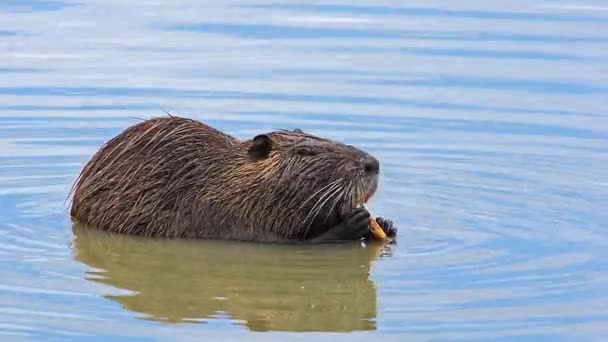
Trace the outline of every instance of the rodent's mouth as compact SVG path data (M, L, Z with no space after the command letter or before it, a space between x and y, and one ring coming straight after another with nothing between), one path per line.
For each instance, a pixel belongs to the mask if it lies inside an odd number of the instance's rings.
M375 188L373 188L368 191L364 193L363 194L361 198L355 200L353 208L350 209L353 210L362 206L365 206L373 196L375 192Z
M363 203L361 204L366 204L373 196L377 190L378 182L377 178L373 178L373 180L366 182L365 183L365 190L363 194L363 199L362 197Z

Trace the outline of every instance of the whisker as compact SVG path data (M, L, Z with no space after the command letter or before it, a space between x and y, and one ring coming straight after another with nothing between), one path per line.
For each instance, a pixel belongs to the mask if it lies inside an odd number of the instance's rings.
M335 196L342 187L340 183L334 183L318 200L315 204L311 209L306 217L303 222L307 223L310 217L310 221L307 226L304 234L306 234L314 222L314 220L326 203Z
M314 193L306 200L300 205L299 209L302 209L305 205L309 201L315 196L328 188L341 181L342 180L341 178L336 180L335 180L326 185L319 190Z
M313 206L304 220L304 222L306 222L310 214L316 209L319 204L323 199L324 198L329 195L333 192L335 187L340 185L339 184L338 182L334 181L327 191L321 196Z
M329 217L333 212L340 200L344 200L349 188L351 187L342 187L339 195L338 195L333 203L330 207L324 220L325 223ZM349 184L351 183L350 181Z
M333 190L330 196L329 196L319 205L315 211L315 213L311 218L310 222L307 226L305 231L304 234L307 234L315 219L329 200L337 194L339 194L342 187L338 187Z

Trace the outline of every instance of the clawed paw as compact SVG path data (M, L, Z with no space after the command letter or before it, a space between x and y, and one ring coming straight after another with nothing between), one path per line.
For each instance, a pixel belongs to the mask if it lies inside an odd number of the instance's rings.
M389 238L393 238L396 237L397 233L397 229L394 225L393 221L389 220L390 219L385 219L381 217L376 217L376 222L381 226L385 233Z
M360 209L355 209L352 213L348 214L344 222L347 228L351 232L348 234L355 238L365 238L369 233L369 227L370 213L366 210L362 208L358 208Z

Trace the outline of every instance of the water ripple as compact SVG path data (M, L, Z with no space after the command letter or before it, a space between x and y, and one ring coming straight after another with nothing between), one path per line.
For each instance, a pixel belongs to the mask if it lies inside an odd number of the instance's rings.
M457 336L464 340L537 339L595 340L607 335L608 263L604 252L608 244L608 136L605 70L608 16L601 4L528 2L455 4L444 1L406 5L330 3L326 4L241 2L202 5L190 0L175 2L114 2L6 1L0 5L0 144L0 340L57 340L154 338L188 340L211 338L282 340L311 337L317 340L348 336L352 340L444 340ZM399 228L398 244L385 250L371 247L294 248L208 242L150 241L83 230L69 220L67 193L85 163L101 144L139 120L165 112L197 118L244 140L271 129L298 128L367 149L381 161L380 190L370 203L372 211L393 219Z
M381 6L344 5L334 4L323 5L315 4L292 3L275 3L268 5L251 5L251 7L257 8L280 9L333 13L342 13L372 15L383 16L405 16L417 18L429 17L434 19L445 17L483 20L532 21L579 22L606 22L608 19L602 17L576 14L568 14L516 11L471 10L425 7L403 7Z

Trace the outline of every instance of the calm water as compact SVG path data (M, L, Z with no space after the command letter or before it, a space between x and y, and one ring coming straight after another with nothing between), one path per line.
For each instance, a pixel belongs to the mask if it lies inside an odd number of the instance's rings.
M354 340L359 341L532 340L600 341L608 338L608 6L605 1L468 1L460 6L451 1L363 2L227 1L105 1L1 0L0 7L0 341L211 340ZM399 243L391 249L357 245L309 248L216 242L150 241L104 234L72 225L67 214L67 194L80 169L101 144L141 118L163 115L163 110L200 119L243 139L276 128L299 128L361 146L382 161L382 186L370 205L374 212L393 219L399 228Z

